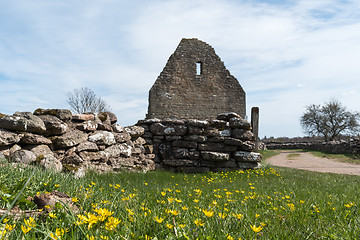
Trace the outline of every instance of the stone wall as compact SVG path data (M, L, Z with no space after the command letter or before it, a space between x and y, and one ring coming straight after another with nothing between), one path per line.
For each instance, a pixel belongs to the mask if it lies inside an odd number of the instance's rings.
M64 171L72 172L79 177L83 176L87 170L102 172L125 170L134 171L145 171L159 169L190 172L219 171L238 168L245 169L260 167L261 155L254 152L255 138L251 130L250 123L244 120L237 114L233 113L219 114L216 119L205 120L149 119L139 121L136 126L123 127L116 123L117 119L115 115L109 112L97 114L72 114L69 110L61 109L37 109L34 113L26 112L17 112L12 115L0 115L0 158L5 158L14 166L33 164L59 172Z
M162 119L166 118L189 119L216 119L217 114L225 112L234 112L239 113L244 119L246 112L245 93L238 81L226 68L224 64L211 46L197 39L182 39L179 45L175 51L170 57L166 65L149 92L149 104L147 118L157 118Z
M26 112L17 112L12 115L0 115L0 156L4 157L10 162L15 165L30 164L37 164L46 168L51 168L58 172L63 171L68 171L73 172L80 177L89 169L101 172L124 170L139 171L155 170L155 165L153 161L154 155L145 153L145 140L141 137L144 133L144 129L138 126L123 127L115 123L117 120L115 115L111 113L89 114L79 114L73 115L70 110L58 109L48 109L50 110L37 109L34 113Z
M301 149L319 151L330 153L341 153L360 154L360 139L358 138L353 138L353 139L337 141L325 142L285 142L281 143L277 142L267 142L266 144L266 148L269 149Z
M204 120L182 119L148 119L139 121L137 124L145 129L143 137L149 145L145 145L146 151L155 153L155 161L157 168L163 168L168 170L190 172L219 171L241 168L254 168L258 167L261 160L261 154L253 152L255 145L254 141L256 139L251 131L250 123L244 120L238 115L234 113L228 113L224 114L219 114L216 119Z

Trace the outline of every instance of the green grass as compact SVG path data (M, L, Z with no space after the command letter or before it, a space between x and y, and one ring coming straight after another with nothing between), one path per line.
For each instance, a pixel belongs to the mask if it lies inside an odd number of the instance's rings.
M323 152L317 151L308 151L316 157L327 158L343 162L358 164L360 164L360 156L357 154L336 154Z
M262 150L258 152L262 155L262 159L263 161L271 157L278 155L280 152L277 150Z
M173 173L160 171L146 173L88 174L84 179L75 179L69 175L52 173L37 169L24 191L24 196L56 190L69 194L74 200L81 211L74 215L60 209L53 212L57 218L45 216L34 219L34 223L28 223L28 232L24 234L21 225L25 224L24 220L13 220L8 215L0 226L0 233L7 229L5 239L50 239L51 233L55 237L56 233L64 239L240 239L360 239L359 192L360 178L356 176L316 173L291 169L266 167L257 170L196 174ZM0 168L0 186L11 188L20 182L24 183L33 172L33 168L19 170L7 165ZM6 207L6 201L0 200L0 207Z

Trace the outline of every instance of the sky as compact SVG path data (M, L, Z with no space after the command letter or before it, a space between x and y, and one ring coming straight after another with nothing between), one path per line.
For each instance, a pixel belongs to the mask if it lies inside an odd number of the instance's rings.
M122 126L133 125L147 113L148 92L182 38L197 38L211 45L230 71L238 80L246 93L247 113L250 117L251 107L260 107L260 137L293 137L305 135L300 125L300 118L308 105L325 103L336 98L350 111L360 111L360 0L142 0L89 0L85 1L45 0L0 0L0 113L11 114L17 111L33 111L38 108L69 108L66 94L77 88L88 87L109 104Z

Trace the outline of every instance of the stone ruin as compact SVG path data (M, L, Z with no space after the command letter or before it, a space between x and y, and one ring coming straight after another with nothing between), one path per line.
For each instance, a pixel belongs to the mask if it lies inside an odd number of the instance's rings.
M218 114L226 112L236 112L244 119L246 113L245 92L235 77L231 75L213 48L209 45L197 39L182 39L176 50L170 57L166 65L149 92L149 102L147 118L158 118L197 119L201 120L208 119L216 119Z
M258 108L253 108L251 124L245 120L245 93L237 80L229 72L211 46L196 39L183 39L169 59L164 69L149 92L149 107L146 119L138 122L135 126L123 127L118 124L115 114L107 112L103 113L72 114L70 110L62 109L37 109L34 113L26 112L17 112L12 115L0 115L0 159L5 158L14 165L36 164L59 171L69 171L80 177L84 175L86 170L102 172L125 170L136 171L145 171L157 169L190 172L219 171L231 169L250 169L260 167L261 155L257 152Z

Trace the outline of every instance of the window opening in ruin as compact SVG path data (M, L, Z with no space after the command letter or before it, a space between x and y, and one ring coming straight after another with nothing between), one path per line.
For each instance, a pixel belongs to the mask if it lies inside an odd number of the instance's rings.
M197 61L196 66L197 75L201 75L203 71L203 69L202 62L198 62Z

